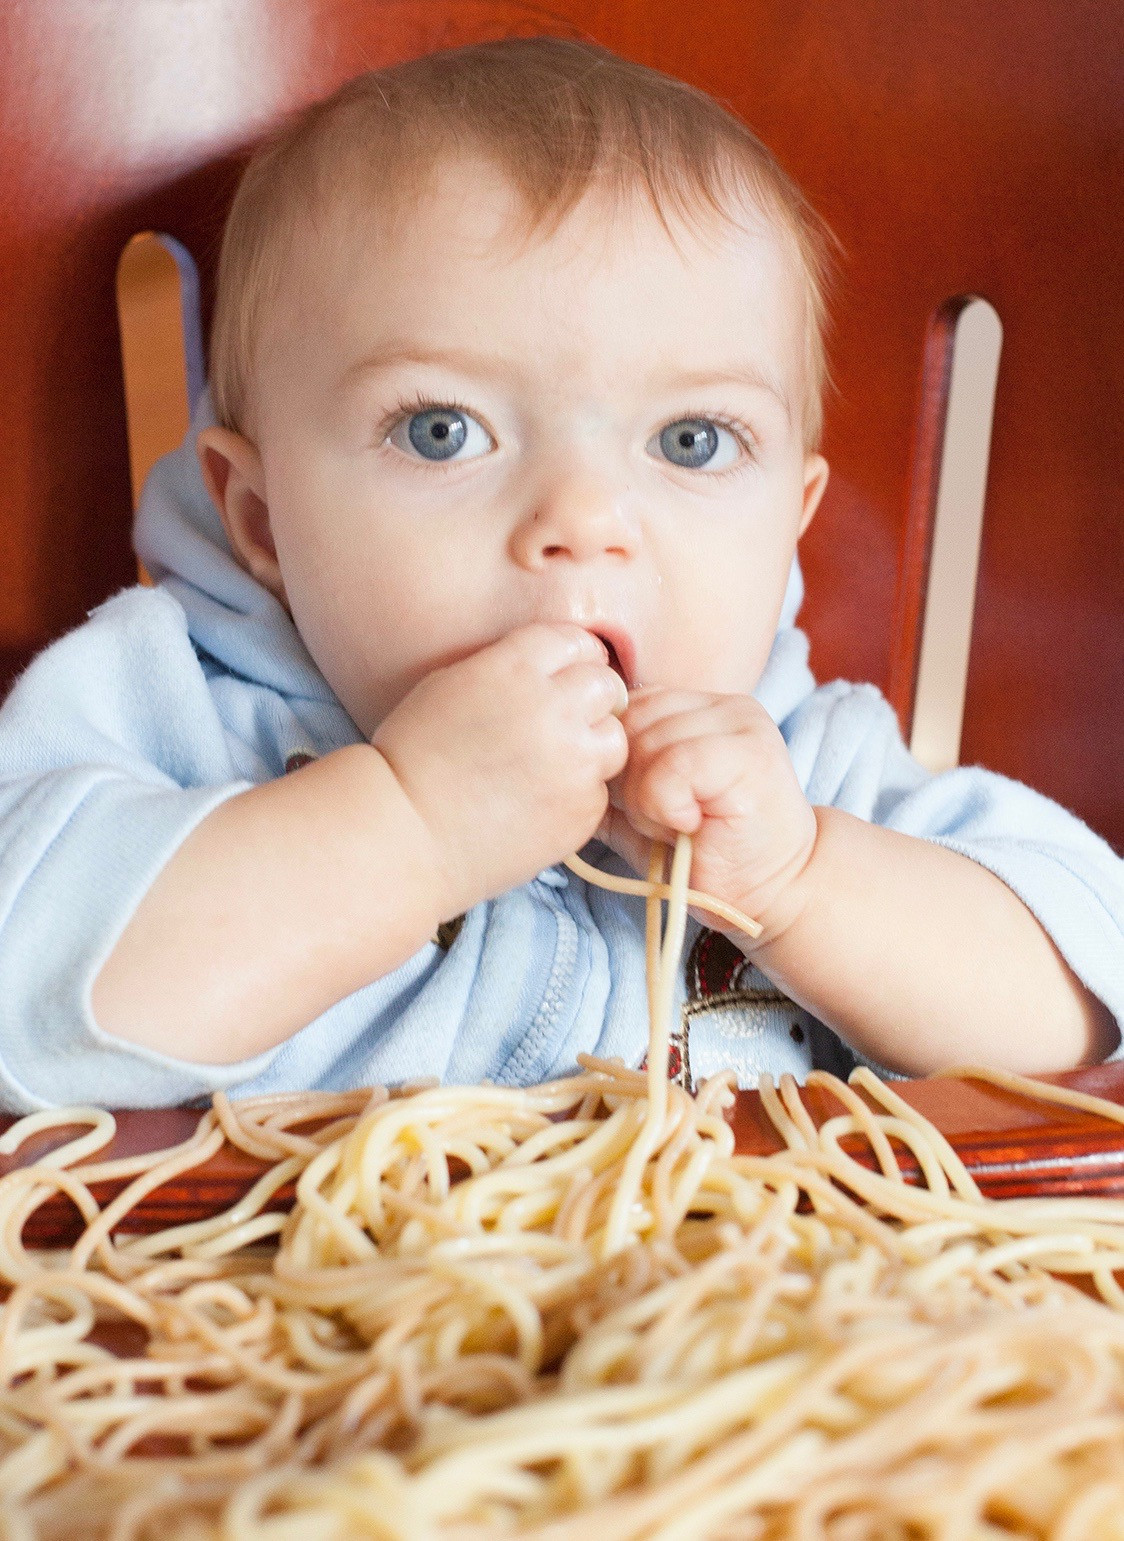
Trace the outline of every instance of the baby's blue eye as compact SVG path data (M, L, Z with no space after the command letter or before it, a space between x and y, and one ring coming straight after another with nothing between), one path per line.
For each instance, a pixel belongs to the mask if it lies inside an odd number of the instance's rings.
M494 446L491 437L478 421L467 413L453 407L434 406L415 413L401 420L390 435L390 442L406 453L413 453L433 462L449 461L455 458L468 459L487 453Z
M669 423L648 446L650 454L657 452L673 464L682 468L716 470L725 469L737 461L739 450L738 442L730 431L711 420L703 418L688 418Z

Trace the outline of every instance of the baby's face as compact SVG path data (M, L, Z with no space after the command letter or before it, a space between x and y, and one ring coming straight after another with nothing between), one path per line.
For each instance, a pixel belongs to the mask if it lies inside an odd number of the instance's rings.
M361 730L368 735L423 676L532 621L574 621L611 642L626 683L746 693L753 691L770 651L796 541L814 511L827 476L823 459L805 454L801 438L803 313L794 257L761 215L746 211L744 228L676 229L674 243L646 202L621 210L590 194L551 236L519 240L517 194L490 163L465 159L445 166L430 192L394 222L353 211L308 240L265 327L254 386L258 493L266 507L237 539L258 542L257 568L288 606L308 650Z

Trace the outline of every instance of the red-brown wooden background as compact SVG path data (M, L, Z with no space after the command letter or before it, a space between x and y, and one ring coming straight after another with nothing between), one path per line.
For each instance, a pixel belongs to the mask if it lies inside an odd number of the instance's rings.
M929 320L947 297L978 292L996 305L1005 329L962 756L1026 780L1065 803L1124 848L1124 530L1120 513L1124 470L1124 7L1059 0L691 0L567 0L557 8L461 0L8 0L0 9L0 344L0 680L114 589L132 580L128 469L114 311L114 268L121 246L139 228L166 229L209 263L233 182L235 152L280 110L319 95L358 70L443 45L517 31L581 34L703 86L728 102L771 144L836 230L848 252L832 354L838 390L829 406L827 440L833 486L804 548L814 665L820 677L870 678L906 701L910 683L894 663L895 585L908 519L922 356Z

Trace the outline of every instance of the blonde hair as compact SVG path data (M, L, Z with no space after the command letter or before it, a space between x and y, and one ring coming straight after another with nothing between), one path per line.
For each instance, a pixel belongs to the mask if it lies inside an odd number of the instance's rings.
M212 397L220 423L242 429L247 422L253 364L263 315L280 284L297 236L309 220L360 184L370 199L398 207L425 182L443 146L485 154L524 196L530 229L555 229L596 179L618 197L642 190L670 232L672 217L693 225L716 219L734 222L748 203L763 212L791 242L802 274L805 315L803 438L807 449L819 445L826 378L825 326L834 237L769 151L739 119L702 91L587 42L540 37L495 41L452 49L359 76L291 119L255 152L243 175L226 224L220 255L210 357Z

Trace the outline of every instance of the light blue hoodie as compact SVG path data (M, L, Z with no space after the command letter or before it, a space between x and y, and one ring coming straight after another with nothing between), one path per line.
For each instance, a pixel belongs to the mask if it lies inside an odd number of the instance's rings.
M529 1083L570 1071L582 1051L640 1062L647 1041L642 904L593 889L558 868L470 912L449 951L429 943L400 969L347 997L279 1047L234 1065L199 1065L124 1043L98 1029L90 1008L92 982L143 895L194 826L226 798L283 773L290 755L326 753L362 738L310 658L283 607L236 564L200 478L193 447L196 431L212 419L204 396L185 445L158 465L147 483L136 523L136 549L157 586L124 589L31 663L0 711L0 1102L17 1111L77 1102L122 1107L179 1103L225 1088L239 1094L349 1086L435 1075L452 1082ZM808 642L794 624L803 584L794 563L778 634L756 695L779 725L808 798L961 852L998 874L1035 913L1079 978L1124 1020L1124 861L1064 809L1015 782L971 767L932 777L908 755L893 712L874 686L836 682L817 688L807 664ZM786 1004L750 1017L723 1009L692 1017L691 1054L696 1074L732 1063L744 1085L762 1069L805 1071L813 1060L846 1066L847 1052L827 1030ZM603 847L588 852L605 867L624 869Z

